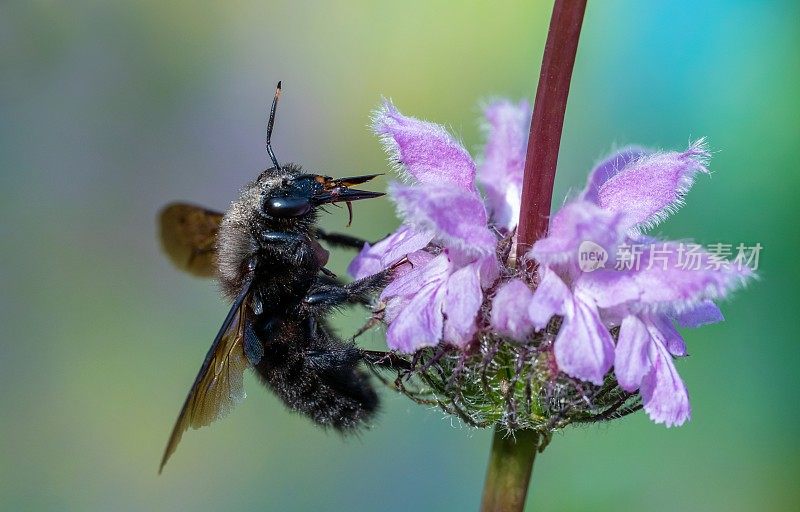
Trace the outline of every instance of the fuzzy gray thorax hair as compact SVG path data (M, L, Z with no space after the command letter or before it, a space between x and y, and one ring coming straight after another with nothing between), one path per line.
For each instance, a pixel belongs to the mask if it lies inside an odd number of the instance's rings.
M263 205L264 198L272 191L282 186L283 179L294 177L301 173L301 168L293 164L286 164L281 170L271 169L262 172L257 179L247 185L225 213L219 229L217 240L218 276L222 292L231 299L237 296L244 280L247 264L257 253L269 253L271 248L263 246L258 237L259 233L270 231L311 235L317 215L315 209L300 217L285 218L273 217L264 212Z

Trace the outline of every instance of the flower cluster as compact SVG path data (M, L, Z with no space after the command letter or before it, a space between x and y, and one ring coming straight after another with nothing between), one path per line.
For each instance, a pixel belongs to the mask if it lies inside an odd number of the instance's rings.
M558 372L599 387L611 376L622 391L639 394L644 408L654 422L679 426L691 416L687 392L675 368L674 358L687 355L684 341L674 326L693 327L723 320L715 302L754 276L750 269L712 261L713 255L703 252L693 256L705 263L695 270L680 264L679 242L655 240L644 233L677 209L698 173L706 173L709 154L701 139L682 152L655 152L637 147L625 147L600 163L590 174L584 191L551 216L548 237L538 240L526 255L538 268L534 276L520 270L511 256L519 210L530 105L499 100L485 108L487 141L480 166L444 127L403 115L387 100L374 116L372 124L406 183L391 183L389 193L404 223L398 230L376 244L365 246L348 270L357 279L395 265L394 280L381 292L381 318L387 325L387 343L391 349L409 354L433 346L455 347L465 354L475 350L483 336L498 336L517 346L540 346L541 333L554 331L549 345ZM629 268L612 265L631 244L659 243L658 264L646 261ZM487 200L482 199L476 180L483 186ZM410 264L397 266L405 257Z

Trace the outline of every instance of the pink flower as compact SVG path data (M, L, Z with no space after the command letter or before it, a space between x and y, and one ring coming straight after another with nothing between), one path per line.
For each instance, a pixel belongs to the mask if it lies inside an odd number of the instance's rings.
M552 217L549 235L535 243L529 255L541 264L542 282L534 293L529 317L534 327L539 328L552 316L561 315L565 319L555 342L556 360L561 370L572 376L599 384L612 366L620 386L627 391L640 391L645 409L654 421L669 426L682 424L690 415L688 395L673 363L673 357L686 355L684 341L673 325L674 318L686 325L695 326L722 320L721 312L710 300L724 297L753 276L750 270L719 261L705 251L694 251L692 268L687 268L684 242L664 242L642 236L641 231L659 222L678 208L698 172L706 173L705 161L709 155L700 140L684 152L649 153L637 148L627 148L605 160L590 175L588 183L580 198L567 204ZM586 246L610 257L598 268L582 266ZM609 335L608 326L620 326L616 347ZM647 249L632 261L629 251L635 247Z
M367 244L348 269L355 278L365 277L409 258L382 293L389 348L408 353L444 343L468 350L481 332L525 344L557 317L561 320L552 348L559 372L601 386L612 370L621 389L640 393L644 408L653 421L671 426L683 424L691 415L687 391L675 368L674 358L686 355L685 343L673 324L689 328L723 320L714 300L723 298L755 276L747 267L737 267L701 249L687 252L685 242L656 240L643 234L679 208L698 173L706 174L708 154L702 139L682 152L655 152L627 146L600 163L590 174L584 191L552 215L548 236L537 241L526 256L538 262L538 286L534 289L503 260L519 216L529 105L498 101L485 108L487 141L480 169L463 146L441 126L403 115L387 100L373 117L373 126L406 184L391 183L388 192L404 222L396 232L372 246ZM485 202L475 183L479 181L486 193Z
M389 321L387 341L390 348L411 353L420 348L445 343L463 347L473 341L477 328L476 319L484 298L484 291L498 279L500 266L496 253L498 238L496 227L476 186L476 164L463 146L441 126L402 115L388 100L373 116L373 128L383 141L391 161L397 164L399 172L409 184L391 183L388 191L404 223L396 232L373 246L366 246L350 265L349 273L358 279L390 266L408 255L414 268L399 275L382 293L381 298L386 304L385 318ZM513 148L518 154L524 147L524 133L519 133L518 123L527 105L513 106L505 101L488 106L487 112L492 128L482 175L496 176L497 187L504 187L504 177L512 176L521 183L522 161L503 158L509 153L502 148ZM492 211L519 210L519 187L516 195L499 195L488 205Z

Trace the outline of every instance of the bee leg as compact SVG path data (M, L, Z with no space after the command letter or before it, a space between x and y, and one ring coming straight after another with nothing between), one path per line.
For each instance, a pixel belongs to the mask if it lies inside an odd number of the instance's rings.
M342 343L332 343L319 350L308 350L305 354L305 358L308 365L316 372L336 371L345 368L352 368L359 364L362 358L361 353L355 346Z
M284 245L287 249L287 254L291 254L293 259L298 263L302 263L310 258L312 258L323 267L328 261L328 252L314 239L305 234L289 232L273 231L265 231L258 234L260 241L265 244L276 245Z
M336 233L329 233L322 230L323 229L316 228L316 237L334 247L349 248L359 250L363 248L364 244L369 243L366 240L348 235Z
M407 257L403 258L383 271L349 283L341 283L329 275L322 279L313 287L303 301L303 308L313 315L324 313L337 306L345 304L360 304L370 308L374 307L373 296L384 288L391 280L394 273L404 265L414 265Z
M371 365L378 366L383 368L399 370L410 370L412 367L411 362L405 359L399 355L392 352L369 350L361 350L361 353L365 361L366 361Z
M372 296L379 291L388 283L392 270L387 270L347 284L328 283L316 285L302 301L302 307L310 314L314 316L321 315L340 305L351 304L361 304L369 306L372 304Z
M325 329L322 325L314 322L315 327L311 329L314 340L310 349L305 352L305 358L315 371L328 371L353 367L363 360L371 366L399 371L411 369L410 362L399 355L392 352L358 349L352 341L345 343L333 340L320 331Z
M332 280L336 280L337 276L335 273L325 267L321 267L320 270L325 276L332 279Z
M278 231L264 231L258 234L262 242L271 243L276 243L290 244L301 243L307 240L307 236L299 233Z

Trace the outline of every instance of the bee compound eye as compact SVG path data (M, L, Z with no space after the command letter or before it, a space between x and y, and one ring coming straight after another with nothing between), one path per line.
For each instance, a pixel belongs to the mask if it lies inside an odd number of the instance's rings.
M265 202L265 212L275 217L294 217L302 215L309 212L312 207L307 198L295 197L280 197L268 198Z

